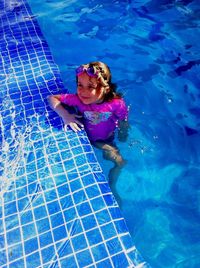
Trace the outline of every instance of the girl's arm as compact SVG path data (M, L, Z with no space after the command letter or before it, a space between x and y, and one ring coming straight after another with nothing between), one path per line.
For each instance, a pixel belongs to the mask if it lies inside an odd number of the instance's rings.
M125 142L127 139L128 135L128 131L130 127L128 121L126 120L119 120L118 125L118 137L119 141Z
M65 132L67 130L67 126L69 126L73 129L72 130L76 132L81 130L82 127L83 129L83 125L75 118L79 118L83 116L76 115L74 114L70 114L62 105L61 100L60 102L61 95L51 95L49 96L48 97L48 101L50 106L62 119L64 123L64 128Z

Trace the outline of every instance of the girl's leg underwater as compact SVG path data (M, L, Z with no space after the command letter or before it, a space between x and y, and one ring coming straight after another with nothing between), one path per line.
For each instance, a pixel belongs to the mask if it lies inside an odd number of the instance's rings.
M111 144L107 144L102 142L95 142L94 145L98 148L102 149L103 151L103 157L108 160L112 161L114 163L114 167L113 167L110 169L108 177L109 177L109 184L116 199L119 205L121 204L121 199L119 195L116 190L116 188L117 180L123 167L125 163L125 161L120 154L118 149L115 145Z

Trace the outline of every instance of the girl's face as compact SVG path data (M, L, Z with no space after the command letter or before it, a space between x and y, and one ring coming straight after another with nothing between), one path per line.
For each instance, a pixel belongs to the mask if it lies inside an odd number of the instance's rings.
M88 74L84 72L84 73L79 76L78 75L77 92L78 96L81 101L85 104L89 104L98 103L102 101L104 96L104 87L101 86L97 79L98 78L88 76Z

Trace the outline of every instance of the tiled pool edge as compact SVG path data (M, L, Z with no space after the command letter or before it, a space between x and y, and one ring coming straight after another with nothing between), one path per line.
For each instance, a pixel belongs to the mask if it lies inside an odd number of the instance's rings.
M1 100L2 104L1 113L2 138L1 169L1 213L0 219L2 223L0 233L2 237L0 251L0 266L5 267L23 267L31 267L50 267L54 265L60 267L78 267L135 267L144 267L137 252L133 246L126 226L110 190L90 144L84 132L77 135L70 131L66 133L62 133L60 119L47 107L46 96L59 91L63 86L58 69L53 60L35 19L26 3L12 1L8 3L0 1L2 31L0 32L3 37L0 42L1 56L0 62L1 74ZM81 242L85 243L85 247L77 244ZM46 235L47 243L43 240ZM46 162L46 166L39 164Z

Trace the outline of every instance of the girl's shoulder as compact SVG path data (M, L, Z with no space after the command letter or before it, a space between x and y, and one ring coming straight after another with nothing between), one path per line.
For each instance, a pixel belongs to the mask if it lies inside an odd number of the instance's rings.
M114 98L111 100L107 102L115 106L122 105L122 104L125 105L125 102L123 98L121 97L118 97Z
M95 108L99 110L108 110L114 113L117 113L119 110L119 112L123 110L126 110L126 105L123 99L124 98L112 98L114 99L107 101L102 102L104 103L99 104L95 104Z
M61 94L60 97L60 101L66 104L70 105L74 105L79 104L80 101L77 95L78 94L73 94L68 93L64 94Z

